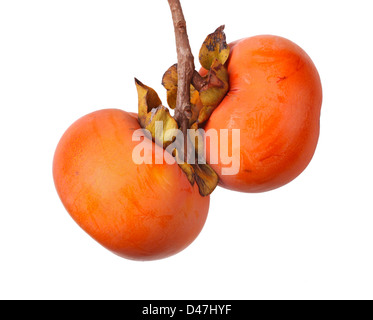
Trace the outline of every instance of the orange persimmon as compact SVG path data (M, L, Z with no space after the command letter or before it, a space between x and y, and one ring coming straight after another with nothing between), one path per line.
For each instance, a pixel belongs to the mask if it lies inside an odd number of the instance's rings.
M307 167L313 156L318 141L320 113L322 101L322 89L318 71L308 55L299 46L284 38L276 36L266 35L248 38L234 42L230 45L231 51L230 57L226 64L229 75L230 91L211 116L205 127L206 132L210 129L240 129L240 165L239 172L234 175L222 175L223 164L219 161L215 164L210 162L210 146L207 142L207 160L220 177L220 185L229 189L244 192L262 192L271 190L284 185L294 179ZM202 69L201 74L207 74Z
M140 129L137 115L118 110L109 109L95 112L85 116L73 124L62 137L55 153L53 168L54 181L59 195L66 209L79 226L103 246L122 257L138 260L151 260L163 258L175 254L188 246L199 234L206 220L209 206L209 197L201 197L196 183L193 188L176 162L170 164L145 164L136 164L132 158L132 150L140 143L132 140L133 131ZM144 138L153 150L153 158L157 148L169 163L174 160L171 155L150 140Z

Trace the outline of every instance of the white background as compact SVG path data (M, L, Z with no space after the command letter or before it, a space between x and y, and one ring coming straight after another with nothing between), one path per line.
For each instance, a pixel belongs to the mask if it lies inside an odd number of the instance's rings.
M258 34L275 34L289 38L308 52L320 72L324 93L319 144L313 161L301 176L285 187L265 194L242 194L219 189L212 196L208 222L198 239L182 253L164 260L152 262L134 262L119 258L96 243L77 226L64 209L55 191L51 171L54 150L60 137L70 124L83 115L102 108L119 108L135 112L137 108L137 96L133 80L135 76L158 91L165 103L165 93L161 85L162 73L177 60L171 18L167 0L140 0L136 1L110 0L36 0L32 1L0 0L0 139L1 143L0 170L0 299L361 299L373 299L373 210L372 197L373 165L373 58L371 1L313 1L183 0L183 4L192 48L196 56L205 36L224 23L229 41Z

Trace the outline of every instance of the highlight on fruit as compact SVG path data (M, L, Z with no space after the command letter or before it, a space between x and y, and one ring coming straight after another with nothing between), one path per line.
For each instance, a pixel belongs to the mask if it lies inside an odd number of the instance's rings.
M322 88L318 71L306 52L290 40L275 35L262 35L250 37L227 43L223 25L206 37L199 52L200 71L196 70L186 28L186 23L179 0L169 0L174 27L178 61L165 71L161 80L167 96L167 107L163 104L156 91L135 78L135 86L138 96L137 114L115 109L98 110L82 117L69 127L62 137L56 149L53 164L53 177L58 194L65 208L78 225L103 247L124 258L143 261L161 259L174 255L188 247L198 236L205 224L209 210L210 196L218 186L244 194L270 191L288 184L303 172L313 157L319 138Z

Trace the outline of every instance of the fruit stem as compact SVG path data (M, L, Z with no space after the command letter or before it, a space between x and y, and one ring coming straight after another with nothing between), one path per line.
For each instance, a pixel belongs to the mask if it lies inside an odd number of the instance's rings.
M207 85L207 82L205 78L203 78L195 69L192 79L192 84L197 91L200 92L203 88L203 87Z
M184 162L187 162L188 155L187 148L188 135L187 131L189 127L189 120L192 116L190 98L190 86L195 73L194 57L192 53L187 32L186 23L180 1L178 0L168 0L169 5L171 10L175 33L177 51L178 67L178 88L175 112L175 119L179 124L184 136Z

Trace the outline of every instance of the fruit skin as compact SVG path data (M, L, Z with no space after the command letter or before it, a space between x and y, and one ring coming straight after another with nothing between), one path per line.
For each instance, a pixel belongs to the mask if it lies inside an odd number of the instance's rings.
M206 221L209 205L209 197L200 197L197 185L192 187L184 174L177 164L135 164L132 159L132 149L141 142L132 142L132 135L135 130L140 129L136 114L132 114L119 110L110 109L95 112L85 116L73 124L66 132L59 143L54 157L53 172L56 189L66 209L79 226L106 248L123 257L136 260L153 260L168 257L184 249L198 236ZM162 154L171 162L173 157L145 137L145 143L153 144L153 159L155 148L160 148Z
M240 169L238 173L230 176L221 174L223 166L220 159L218 165L210 162L210 147L207 143L207 160L220 177L220 185L231 190L246 192L265 192L282 186L293 180L307 167L313 156L318 142L320 113L322 101L322 90L320 78L317 70L310 58L299 46L284 38L276 36L264 35L239 40L231 44L231 54L227 64L229 75L230 89L227 95L212 115L206 125L204 130L215 129L240 129Z

